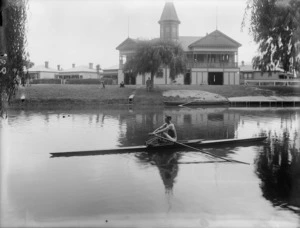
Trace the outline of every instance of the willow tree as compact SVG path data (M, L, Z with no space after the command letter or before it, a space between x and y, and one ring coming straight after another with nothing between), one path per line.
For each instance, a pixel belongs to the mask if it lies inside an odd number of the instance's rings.
M153 86L154 83L154 76L157 75L161 67L168 67L170 70L170 77L173 81L179 73L184 73L185 69L185 57L184 52L180 44L176 42L170 41L154 40L156 41L139 41L135 50L135 53L129 58L125 64L123 71L126 72L131 72L135 75L141 74L142 75L149 73L151 76L151 80Z
M274 70L278 67L280 67L286 72L293 70L300 70L299 48L300 36L300 0L248 0L242 24L242 27L246 27L248 16L250 12L249 23L249 31L255 41L258 45L258 55L254 57L252 61L254 68L264 71L269 71Z
M26 32L27 10L27 0L7 0L2 2L1 9L1 14L3 23L4 39L2 39L1 45L5 45L5 52L1 59L0 84L1 94L0 92L1 104L0 110L3 111L3 103L8 101L9 102L13 96L14 96L19 85L24 83L26 76L27 76L26 65L28 65L28 54L26 51Z

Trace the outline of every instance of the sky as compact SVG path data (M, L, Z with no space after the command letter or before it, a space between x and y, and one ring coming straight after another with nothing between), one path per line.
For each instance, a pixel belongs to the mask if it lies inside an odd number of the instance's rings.
M159 37L160 28L158 23L166 1L161 0L52 0L29 0L28 25L27 42L28 40L28 50L31 61L38 65L43 65L45 61L49 61L49 68L57 68L58 64L64 69L71 68L74 62L76 66L83 65L88 65L88 63L98 64L104 69L118 64L119 54L116 47L125 40L128 36L132 38L148 39ZM179 36L204 36L208 33L213 32L216 28L243 45L239 49L239 64L242 60L249 64L256 52L257 46L249 35L247 26L241 32L241 25L247 0L173 0L179 20L182 22L179 26Z

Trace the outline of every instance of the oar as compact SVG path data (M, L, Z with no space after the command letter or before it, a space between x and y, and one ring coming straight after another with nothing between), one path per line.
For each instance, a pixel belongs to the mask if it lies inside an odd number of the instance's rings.
M156 137L169 141L182 146L185 147L190 148L190 149L198 151L202 153L207 154L213 157L214 157L230 162L235 162L243 164L247 164L250 165L250 163L248 163L236 160L223 158L224 157L217 156L208 152L205 152L199 149L182 143L178 142L175 141L175 142L167 138L159 136L160 135L154 134L152 134Z
M185 105L193 103L195 101L191 101L183 104L181 104L177 106L182 107Z

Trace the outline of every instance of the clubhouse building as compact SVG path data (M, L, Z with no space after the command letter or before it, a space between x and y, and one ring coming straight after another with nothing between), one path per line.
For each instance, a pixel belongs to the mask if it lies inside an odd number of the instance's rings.
M185 53L187 61L186 64L187 71L182 75L178 75L175 81L171 81L169 77L169 72L168 68L161 68L159 72L155 77L154 82L156 84L179 84L230 85L236 85L240 84L238 61L238 48L242 45L218 30L212 32L203 37L191 36L179 36L179 31L180 19L179 21L173 2L166 2L160 19L158 22L160 26L160 37L155 39L170 40L176 41L180 43ZM116 48L119 52L118 82L124 81L125 84L131 84L144 85L147 79L151 75L132 75L132 73L123 73L123 67L127 59L134 54L137 44L141 41L138 39L133 39L128 37Z

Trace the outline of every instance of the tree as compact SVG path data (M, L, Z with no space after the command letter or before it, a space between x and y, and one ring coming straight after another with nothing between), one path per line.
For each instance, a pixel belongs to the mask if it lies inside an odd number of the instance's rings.
M175 79L177 75L185 71L185 58L183 50L179 43L168 41L157 40L153 41L140 41L138 44L134 54L128 58L123 70L125 72L130 72L134 74L133 75L150 73L152 85L154 84L154 77L159 71L162 66L167 66L170 70L170 78Z
M300 41L300 0L248 0L242 24L242 27L245 27L248 14L250 11L250 21L249 32L253 37L254 41L259 45L258 50L260 54L254 57L252 61L254 68L264 71L268 71L275 70L276 67L281 67L286 72L290 71L291 69L300 70L299 63L300 61L299 56L299 50L297 46Z
M27 0L16 0L12 1L5 1L5 4L1 6L1 13L3 18L4 36L4 43L6 52L5 59L1 61L2 65L1 69L5 68L5 71L0 71L0 93L1 103L0 110L3 111L3 102L8 101L14 96L17 89L20 84L26 80L24 80L27 76L26 66L29 62L28 58L28 54L26 51L26 31L27 9Z

